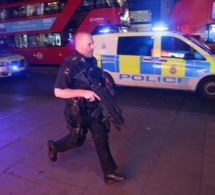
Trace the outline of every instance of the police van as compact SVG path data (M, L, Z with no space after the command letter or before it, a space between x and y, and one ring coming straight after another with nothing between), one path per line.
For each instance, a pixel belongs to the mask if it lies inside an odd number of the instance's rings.
M122 86L127 86L144 87L183 90L198 92L203 97L209 99L215 99L215 56L207 46L186 34L175 32L133 32L110 34L95 35L93 36L95 44L94 54L98 61L98 65L102 67L104 70L106 78L111 85Z

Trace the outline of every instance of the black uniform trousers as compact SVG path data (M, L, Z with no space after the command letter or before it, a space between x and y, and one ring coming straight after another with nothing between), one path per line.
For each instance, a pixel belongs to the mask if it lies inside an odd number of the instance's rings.
M69 149L75 148L81 146L83 143L86 137L88 130L90 130L93 140L94 138L94 143L100 162L104 175L114 172L117 170L117 166L111 154L109 146L108 135L108 131L103 122L102 123L103 115L104 114L100 114L100 116L96 119L90 116L90 114L84 113L86 114L82 114L81 125L82 129L83 127L83 132L81 136L82 136L80 142L77 144L72 143L71 140L75 132L72 128L68 128L70 129L70 134L67 135L58 140L55 141L55 148L56 152L63 152ZM67 120L69 126L71 127L70 122L70 120Z

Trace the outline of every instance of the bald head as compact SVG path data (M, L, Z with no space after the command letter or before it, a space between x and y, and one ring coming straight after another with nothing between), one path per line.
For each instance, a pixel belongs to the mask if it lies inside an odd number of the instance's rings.
M94 46L94 42L92 37L91 34L90 34L86 32L79 32L75 37L74 42L75 40L75 49L80 53L86 57L91 57L93 56Z

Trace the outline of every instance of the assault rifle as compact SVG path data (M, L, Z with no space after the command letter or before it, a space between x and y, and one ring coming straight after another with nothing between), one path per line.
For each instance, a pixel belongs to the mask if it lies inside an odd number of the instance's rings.
M112 123L118 131L121 130L119 126L124 124L124 119L121 114L122 111L117 105L113 99L113 98L110 92L106 87L102 86L101 82L97 82L99 81L95 79L94 76L97 76L95 72L93 74L95 75L90 74L90 70L87 74L86 69L83 69L80 73L75 76L76 79L80 79L81 80L90 86L92 90L93 91L100 97L100 101L98 105L92 113L91 116L95 118L96 118L105 110L107 110L107 116L104 117L103 121L104 121L110 118Z

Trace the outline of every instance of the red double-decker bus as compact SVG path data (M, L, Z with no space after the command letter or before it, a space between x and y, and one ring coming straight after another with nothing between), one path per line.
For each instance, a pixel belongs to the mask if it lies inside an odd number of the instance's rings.
M191 35L203 42L213 49L214 52L215 50L215 1L213 0L178 0L174 5L172 8L170 16L170 24L171 30L175 30L183 32Z
M64 58L72 54L74 50L72 42L72 38L78 31L87 31L91 33L100 33L107 30L117 31L126 30L130 23L126 0L29 0L26 1L8 4L9 5L0 6L0 42L3 43L7 46L7 50L11 52L20 54L26 57L30 64L60 64Z

